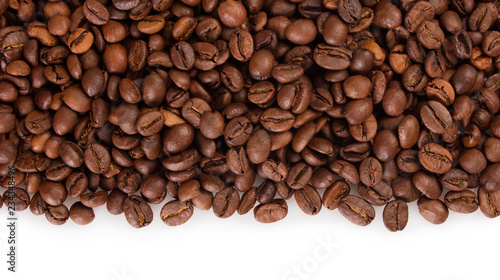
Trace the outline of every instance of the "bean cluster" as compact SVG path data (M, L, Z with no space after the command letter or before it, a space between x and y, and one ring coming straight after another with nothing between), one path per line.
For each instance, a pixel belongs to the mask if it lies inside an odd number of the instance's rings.
M263 223L278 222L288 214L287 200L293 198L304 213L315 216L323 208L336 209L352 223L366 227L375 217L375 206L384 206L383 222L391 232L404 229L408 221L408 202L416 201L421 216L436 225L445 222L450 211L468 214L479 209L489 218L500 216L500 1L448 0L99 0L0 0L0 186L8 188L0 198L0 205L15 205L16 212L29 208L34 215L44 215L51 224L62 225L70 218L77 224L89 224L95 217L93 208L105 205L112 215L124 215L129 224L137 228L148 226L153 220L152 204L164 204L159 216L167 226L181 225L190 219L195 209L212 210L219 219L252 211L256 220ZM69 196L78 200L69 208L64 204Z

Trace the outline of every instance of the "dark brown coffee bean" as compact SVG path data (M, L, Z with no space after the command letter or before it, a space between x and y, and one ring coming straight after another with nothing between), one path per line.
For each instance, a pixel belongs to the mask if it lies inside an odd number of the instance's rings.
M39 188L39 192L42 197L49 205L56 206L60 205L66 200L67 194L66 188L65 188L63 184L59 182L45 181L43 182L42 182Z
M276 182L282 181L285 180L288 174L288 169L284 163L280 161L276 161L271 159L267 159L263 164L262 162L262 171L265 176L270 179Z
M358 0L340 0L338 4L338 12L340 17L346 22L350 24L357 22L361 18L362 10L362 6Z
M409 211L408 210L408 205L404 201L400 200L393 200L386 205L383 212L383 219L385 227L389 230L393 232L399 231L403 230L406 226L408 222Z
M321 67L328 70L340 70L347 69L351 63L352 55L352 51L346 48L342 47L338 47L330 46L326 44L318 44L314 50L313 57L315 62ZM346 1L352 1L348 0Z
M256 192L257 188L253 187L252 188L244 193L241 198L240 203L237 210L239 215L243 215L247 213L254 208L256 201Z
M68 40L68 45L72 53L76 54L80 54L84 53L89 50L92 45L94 42L94 38L93 34L89 31L83 28L78 28L75 30L69 35ZM98 2L100 1L92 0L92 2Z
M261 204L254 208L254 217L258 222L265 223L271 223L276 222L285 218L288 212L288 207L286 201L282 199L276 199L266 204Z
M288 130L292 128L294 124L295 120L295 116L288 111L278 108L270 108L263 112L260 118L260 122L268 131L275 132L283 132Z
M355 224L359 226L365 226L371 223L375 217L375 210L371 205L361 198L351 195L349 195L342 199L339 205L339 211L346 219Z
M102 25L106 24L109 20L110 16L106 6L99 1L93 0L86 0L84 4L83 5L83 11L86 18L92 23L96 25Z
M263 204L269 202L273 200L276 194L277 190L276 183L272 181L268 180L262 182L259 187L257 187L255 195L256 201Z
M233 119L227 124L224 130L224 138L226 142L230 147L235 146L239 146L245 144L251 135L253 131L253 126L249 119L245 117L241 116Z
M144 199L140 197L135 195L131 195L124 200L123 205L123 210L128 223L132 226L136 228L140 228L144 227L148 225L152 222L153 218L153 213L150 206Z
M30 206L30 199L29 195L25 190L18 187L13 187L4 192L3 197L3 203L4 203L6 207L11 207L16 211L22 211L26 209Z
M285 181L290 188L295 189L301 189L307 186L312 177L313 172L313 168L310 166L302 162L295 164L289 171Z
M422 171L417 171L412 176L412 181L413 185L427 197L431 199L438 199L441 195L442 191L442 187L438 179L432 174Z
M45 215L46 218L51 224L56 225L61 225L65 223L69 218L69 211L65 205L63 205L53 206L49 205L46 210Z
M361 196L371 204L379 206L385 205L391 199L393 195L393 189L384 181L382 181L377 184L372 186L368 186L361 183L358 186L358 190Z
M191 217L194 211L193 206L190 201L184 202L174 200L169 202L162 207L160 215L162 220L166 225L171 226L177 226L183 224L188 221Z
M251 34L247 31L243 29L240 29L233 32L230 37L229 44L229 49L232 55L236 60L244 62L250 60L254 52L254 42Z
M29 206L31 213L38 216L40 215L44 215L47 209L48 205L43 199L39 193L37 192L32 198Z
M469 190L465 190L461 191L451 191L446 194L444 198L444 201L447 207L451 210L460 213L472 213L476 211L479 207L478 203L478 199L476 195L473 191Z
M319 194L316 189L309 185L307 185L300 189L296 190L294 194L296 202L303 212L309 215L315 215L319 213L321 209L322 203L321 198Z
M362 183L368 186L374 186L381 182L382 178L383 171L381 163L375 158L371 157L368 157L362 161L359 168L360 180Z
M436 199L429 199L424 196L422 196L417 203L420 214L428 221L434 224L442 224L447 220L449 213L448 209L445 204L441 201Z
M236 211L238 207L240 200L239 194L234 188L230 187L226 187L217 193L214 198L213 205L213 210L215 215L220 218L227 218L233 215Z
M92 208L87 207L80 202L75 202L71 207L69 212L69 216L76 224L81 225L86 225L90 223L94 220L95 216L94 212Z
M420 149L418 157L420 162L424 168L431 172L442 174L448 172L452 167L453 162L453 158L450 152L443 147L438 144L434 143L430 143L425 145Z
M200 190L201 186L198 180L190 180L185 182L184 182L179 186L178 193L178 197L181 202L185 202L199 195L200 195Z
M422 120L424 124L430 131L438 134L442 134L451 124L452 120L451 116L449 112L444 105L436 101L431 100L427 102L422 107L420 113Z
M323 206L329 209L329 210L333 210L337 208L339 205L342 199L348 195L349 195L350 191L350 187L349 186L345 181L341 180L336 180L338 181L333 182L333 184L327 188L323 196L322 201Z
M422 194L413 184L411 178L412 177L402 176L398 176L393 180L392 185L394 196L394 197L402 200L406 202L411 202L417 200Z
M226 1L219 5L218 10L218 14L221 21L224 25L230 28L240 27L247 19L247 14L246 10L244 6L241 2L237 1L229 0L231 1Z
M108 151L104 146L100 144L95 143L90 145L85 149L84 156L85 163L88 169L92 172L96 174L101 174L107 171L111 163L111 159L110 155Z
M465 149L461 154L459 159L460 165L464 170L470 174L477 174L482 172L487 166L487 161L483 153L477 149Z
M108 196L108 199L106 203L106 207L109 213L113 215L118 215L122 213L123 213L123 203L126 198L127 198L127 194L123 192L118 188L114 188L110 193Z
M486 217L491 218L499 217L500 213L499 209L500 205L499 206L500 199L500 192L496 191L492 192L486 190L485 187L480 187L478 190L478 196L479 206L481 211Z

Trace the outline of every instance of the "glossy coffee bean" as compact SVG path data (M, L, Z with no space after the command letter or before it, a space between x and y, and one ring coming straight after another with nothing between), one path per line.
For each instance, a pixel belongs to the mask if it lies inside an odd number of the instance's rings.
M393 231L391 232L399 231L403 230L406 226L408 222L409 213L408 206L404 201L400 200L393 200L386 205L383 212L383 218L384 224L388 230Z
M348 220L354 224L360 226L367 226L372 222L375 217L375 211L373 207L367 202L361 198L353 195L349 195L342 199L339 205L339 212Z

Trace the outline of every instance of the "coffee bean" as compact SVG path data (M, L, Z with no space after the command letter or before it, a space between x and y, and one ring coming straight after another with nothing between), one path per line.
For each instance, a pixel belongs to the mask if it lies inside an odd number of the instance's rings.
M437 199L429 199L423 196L418 200L417 204L420 213L425 219L431 223L436 224L442 224L447 220L449 213L448 209L445 204L441 201Z
M190 219L192 215L194 210L192 205L190 201L184 202L174 200L169 202L162 207L160 215L162 220L166 225L171 226L177 226L185 223Z
M89 50L92 45L94 41L94 37L92 33L91 32L87 30L82 28L78 28L71 33L68 38L68 44L71 51L72 52L76 54L80 54L84 53ZM98 1L92 0L92 2L100 2Z
M58 206L62 204L66 199L67 195L67 193L66 189L63 184L59 182L45 181L43 182L42 182L39 188L39 192L44 201L53 206Z
M40 215L44 215L47 209L48 205L43 199L40 194L40 193L37 192L32 198L30 203L29 206L30 210L33 214L38 216Z
M51 224L56 225L60 225L65 224L68 219L70 214L69 211L66 206L62 204L62 205L57 206L53 206L49 205L46 210L45 215L46 218Z
M242 196L237 210L239 215L243 215L249 212L254 206L256 202L256 192L257 188L253 187L252 188L245 192Z
M24 189L17 187L13 187L4 192L3 197L3 203L4 203L6 207L12 207L16 211L22 211L26 209L30 206L30 198L28 194Z
M391 199L393 195L393 191L389 185L384 181L382 181L377 184L372 186L365 185L361 182L358 186L358 190L361 196L368 202L373 205L381 206L386 204Z
M309 185L307 185L302 188L295 191L294 196L295 194L295 199L300 209L305 213L309 215L315 215L319 213L322 205L322 201L320 196L316 189Z
M450 152L443 147L438 144L430 143L423 146L420 150L418 156L420 162L424 168L431 172L442 174L448 172L452 168L453 158Z
M86 225L90 223L94 220L95 216L93 209L85 206L80 202L76 202L70 207L69 216L76 224L82 225Z
M148 225L152 222L153 218L153 213L150 206L144 199L140 197L135 195L131 195L124 200L123 205L123 210L128 223L132 226L136 228L140 228L144 227Z
M253 126L249 119L241 116L233 119L227 124L224 130L224 138L228 146L239 146L244 144L248 140L251 135L253 131Z
M331 46L324 44L318 44L314 50L313 57L315 62L321 67L330 70L340 70L347 69L351 63L352 55L352 51L346 48L342 47L337 47Z
M388 230L394 232L403 230L406 226L408 222L409 211L408 210L408 205L404 201L400 200L393 200L386 205L383 212L383 218L384 224Z
M346 219L355 224L359 226L365 226L371 223L375 216L375 212L374 208L363 199L353 195L348 195L341 200L339 206L339 211Z
M254 208L254 217L258 222L265 223L271 223L276 222L285 218L288 212L288 207L286 201L282 199L277 199L265 204L261 204Z
M238 207L240 200L239 194L234 188L230 187L226 187L217 193L214 198L213 205L214 214L220 218L227 218L233 215L236 211Z
M424 105L422 107L420 113L422 120L424 124L431 132L435 133L440 134L444 133L447 128L451 125L452 119L450 114L446 107L440 103L436 101L429 101Z
M446 205L450 210L461 213L471 213L476 211L479 207L478 203L478 199L476 195L473 191L467 190L461 191L451 191L446 194L444 198L444 201Z
M109 20L110 16L106 6L99 1L93 0L86 0L84 4L83 5L83 11L86 18L92 23L96 25L102 25L106 24Z
M237 1L230 0L222 3L218 8L218 14L221 21L224 25L230 28L240 27L247 19L247 13L244 6L241 2Z
M500 215L499 206L499 198L500 192L496 191L492 192L488 191L483 187L478 188L478 197L479 205L480 209L485 216L489 218L494 218Z

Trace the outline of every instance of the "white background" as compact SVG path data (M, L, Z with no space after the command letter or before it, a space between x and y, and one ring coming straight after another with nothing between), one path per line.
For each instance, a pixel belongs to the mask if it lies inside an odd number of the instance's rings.
M377 216L371 225L363 228L354 225L343 218L337 210L331 211L325 208L317 215L312 217L305 214L299 209L293 197L288 202L289 212L285 220L272 224L260 224L254 220L252 212L244 216L234 215L227 219L216 218L211 210L203 211L196 209L192 219L180 227L168 227L158 218L162 204L153 206L155 217L152 224L142 229L133 229L126 221L124 215L114 216L108 213L105 206L95 209L96 219L88 226L78 226L70 220L63 226L55 226L48 223L44 216L34 216L28 210L18 213L18 273L7 272L6 256L7 252L7 210L4 205L0 210L0 249L2 262L0 266L0 279L69 279L102 280L213 279L343 279L429 279L452 280L479 279L498 279L500 220L485 218L480 211L467 215L450 212L447 223L437 226L430 224L419 215L415 202L410 204L410 222L403 232L392 233L385 229L381 218L383 207L376 207Z

